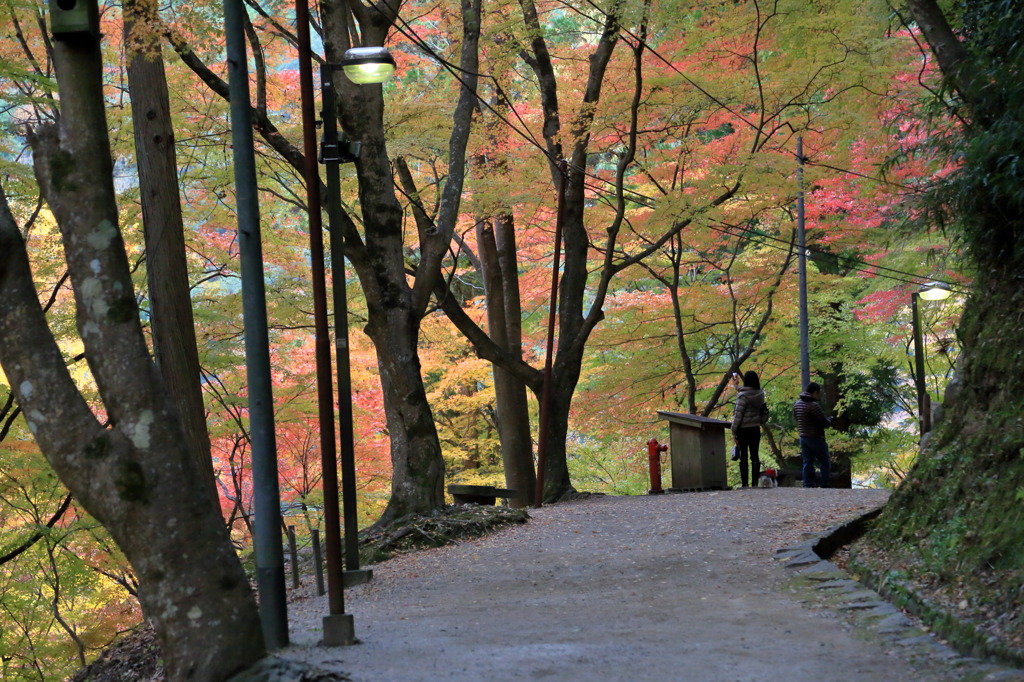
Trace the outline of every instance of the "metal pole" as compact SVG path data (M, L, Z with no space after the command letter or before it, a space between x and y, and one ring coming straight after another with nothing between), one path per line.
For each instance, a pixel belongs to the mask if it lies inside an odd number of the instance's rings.
M354 644L351 617L345 616L343 574L341 559L340 516L338 505L338 479L333 387L326 289L319 171L317 157L308 0L296 0L296 17L304 155L304 177L307 194L311 267L314 313L316 369L324 507L325 550L327 565L329 616L324 618L324 644L331 646Z
M347 279L345 265L345 248L341 216L338 136L332 66L326 64L321 66L322 117L324 136L328 223L331 251L332 292L335 315L335 351L337 370L340 449L344 534L345 568L350 572L360 570L356 494L351 371L347 314Z
M797 137L798 177L797 216L798 258L799 286L800 332L801 390L805 388L810 381L809 341L807 287L807 251L806 246L803 174L804 159L802 145L802 137Z
M923 336L921 328L919 312L919 292L913 292L911 298L913 342L914 348L915 375L914 379L917 392L919 424L919 435L923 436L926 430L925 415L926 408L925 404L926 400L925 373L923 343Z
M281 521L275 436L264 277L251 116L242 0L226 0L224 4L227 59L241 270L245 348L253 474L253 493L256 516L254 535L260 617L266 645L271 650L289 645L283 550L280 533Z
M541 507L543 503L543 495L550 412L553 352L557 307L563 213L568 168L564 159L559 166L560 171L556 213L556 221L550 302L545 362L538 431L538 452L537 471L534 506Z

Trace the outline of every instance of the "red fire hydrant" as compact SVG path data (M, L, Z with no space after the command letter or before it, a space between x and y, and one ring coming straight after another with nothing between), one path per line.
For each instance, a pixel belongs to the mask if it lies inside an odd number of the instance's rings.
M658 440L653 438L647 442L651 487L647 494L661 494L664 492L661 485L661 453L668 450L668 445L659 445Z

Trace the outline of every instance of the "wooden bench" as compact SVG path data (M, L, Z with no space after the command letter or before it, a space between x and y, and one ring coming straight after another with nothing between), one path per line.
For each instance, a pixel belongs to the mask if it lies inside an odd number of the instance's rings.
M494 486L478 485L451 484L446 488L452 496L456 504L474 504L495 506L497 498L509 498L515 496L516 490L498 488Z

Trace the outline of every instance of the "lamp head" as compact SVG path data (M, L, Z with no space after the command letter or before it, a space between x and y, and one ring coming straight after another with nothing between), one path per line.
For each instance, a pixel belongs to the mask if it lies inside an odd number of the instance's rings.
M48 0L52 36L58 40L73 40L82 36L98 37L100 33L100 26L97 0Z
M395 71L396 64L394 59L385 47L359 47L348 49L340 63L348 79L357 84L368 84L381 83L389 79Z
M932 301L945 299L951 295L951 291L949 285L943 282L928 282L921 285L918 292L921 299Z

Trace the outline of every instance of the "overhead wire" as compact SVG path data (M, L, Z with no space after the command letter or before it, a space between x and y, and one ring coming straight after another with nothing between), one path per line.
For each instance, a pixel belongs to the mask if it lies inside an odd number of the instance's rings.
M440 64L464 87L469 87L459 74L464 73L491 80L501 97L510 102L496 77L488 73L472 73L448 61L416 33L415 28L401 17L394 16L404 27L394 23L396 30ZM921 284L925 281L941 283L954 291L961 292L961 288L955 283L868 262L861 258L849 256L845 260L860 264L850 270L908 284ZM509 107L525 130L521 130L474 89L474 97L503 123L552 162L557 165L559 160L529 132L529 127L514 106ZM636 34L623 26L624 31L678 74L688 83L710 99L729 111L729 107L707 92ZM749 227L735 226L738 230L753 234L747 238L751 241L778 250L790 251L790 242L778 237L754 231ZM657 209L657 199L628 188L622 188L629 200L651 210ZM612 181L567 161L569 168L582 175L618 189ZM810 162L814 165L903 188L907 186L824 164ZM807 252L834 258L838 255L816 247L806 246ZM584 183L587 188L606 198L617 195L588 183ZM732 236L736 236L732 231L706 224L709 229ZM591 0L585 0L601 14L608 15ZM747 125L754 125L738 114L734 114ZM381 11L377 6L373 5L377 12Z

